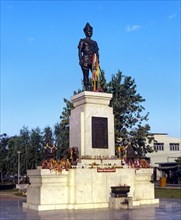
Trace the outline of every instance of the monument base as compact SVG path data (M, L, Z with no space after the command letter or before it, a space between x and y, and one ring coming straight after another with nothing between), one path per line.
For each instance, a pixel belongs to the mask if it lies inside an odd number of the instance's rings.
M35 210L40 211L53 210L70 209L87 209L104 208L108 208L108 203L97 203L91 204L93 203L87 204L89 203L79 204L69 204L53 205L37 205L25 203L23 203L23 208L26 208Z
M27 193L27 202L23 204L23 207L40 211L43 210L70 209L81 209L104 208L108 208L109 206L111 191L112 186L126 185L130 186L130 191L127 196L132 198L132 206L146 205L151 204L158 204L160 200L155 199L154 190L154 184L150 182L153 171L152 169L144 169L136 170L132 168L118 168L114 169L110 168L101 169L95 168L75 168L68 171L64 171L60 174L56 174L54 171L50 172L50 170L46 169L28 170L28 175L30 178L31 185L28 186Z

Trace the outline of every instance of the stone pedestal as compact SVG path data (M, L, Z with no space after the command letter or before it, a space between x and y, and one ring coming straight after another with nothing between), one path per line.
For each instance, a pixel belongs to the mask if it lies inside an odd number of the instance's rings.
M76 146L79 150L81 156L89 155L94 156L115 156L115 149L114 144L115 146L114 135L114 120L113 109L109 105L110 101L112 97L112 94L97 92L83 91L85 92L80 93L76 95L71 98L74 108L71 112L70 121L69 120L70 128L70 147ZM94 121L100 121L104 125L99 124L95 126L97 126L98 132L93 135L94 130ZM105 145L101 143L100 144L101 140L107 142ZM96 146L93 142L93 138L96 143L97 142ZM100 137L100 141L97 141ZM103 131L103 133L100 132Z
M109 200L109 208L114 209L130 209L134 206L132 206L133 202L131 197L122 197L118 198L110 197Z
M135 169L131 168L119 168L114 171L116 172L99 172L97 168L77 168L75 169L71 169L67 172L66 170L61 174L56 174L53 170L51 173L49 169L28 170L28 175L30 178L31 185L28 186L27 193L27 202L23 203L23 207L38 210L74 209L109 208L130 208L133 206L137 206L145 204L155 204L159 203L159 200L154 198L154 184L150 182L153 169L141 169L135 173ZM130 185L130 191L127 199L115 198L110 199L111 191L111 186L118 186L121 185ZM140 187L138 187L138 183L141 183Z

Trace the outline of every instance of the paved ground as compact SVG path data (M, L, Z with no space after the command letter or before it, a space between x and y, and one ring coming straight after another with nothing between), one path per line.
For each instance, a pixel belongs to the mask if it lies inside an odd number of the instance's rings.
M0 194L0 220L181 220L181 199L160 199L160 204L151 206L144 206L140 208L134 208L130 210L121 210L101 209L79 210L69 210L47 211L43 211L39 212L22 208L22 202L26 201L26 198L19 197L6 193L2 193L4 194Z

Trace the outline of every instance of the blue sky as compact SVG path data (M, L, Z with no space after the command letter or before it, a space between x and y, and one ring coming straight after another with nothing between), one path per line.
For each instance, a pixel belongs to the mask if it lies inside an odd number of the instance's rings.
M180 122L180 115L181 111L180 98L181 89L180 80L180 1L90 1L5 1L1 2L1 116L0 133L6 133L10 135L16 135L26 125L30 130L37 127L44 128L48 125L52 127L59 121L59 117L65 105L63 98L70 99L74 90L81 88L82 73L79 64L77 47L80 39L84 37L83 28L88 21L94 29L92 39L96 40L99 46L100 60L100 66L104 70L107 81L120 70L125 75L135 79L137 90L146 100L143 105L149 114L149 122L152 132L167 133L171 136L181 137Z

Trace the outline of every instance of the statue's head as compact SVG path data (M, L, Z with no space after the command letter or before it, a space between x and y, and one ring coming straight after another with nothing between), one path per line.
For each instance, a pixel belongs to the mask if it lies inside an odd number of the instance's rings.
M87 23L84 28L85 29L83 29L86 36L89 35L87 36L92 36L93 28L89 25L91 24Z

